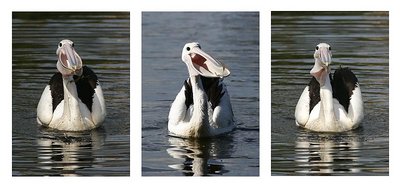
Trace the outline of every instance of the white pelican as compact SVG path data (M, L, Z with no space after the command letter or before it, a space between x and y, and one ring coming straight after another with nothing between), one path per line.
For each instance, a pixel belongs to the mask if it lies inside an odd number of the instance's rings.
M332 75L330 72L330 67L332 54L330 45L325 43L321 43L316 46L314 55L315 63L310 73L313 77L308 85L304 90L297 104L295 112L296 123L297 125L314 131L325 132L339 132L351 130L357 128L364 116L363 111L363 102L360 88L358 80L351 70L347 68L340 68Z
M96 75L88 66L82 66L82 60L75 50L73 41L67 40L62 40L59 44L56 53L58 57L57 68L59 72L54 74L45 88L38 104L37 111L37 120L40 125L60 130L71 131L80 131L93 129L101 125L105 118L106 114L105 103L101 87Z
M194 137L194 138L207 137L212 137L232 131L235 125L229 94L223 81L223 77L229 76L230 72L226 66L201 50L199 43L193 42L185 45L182 51L182 60L187 66L189 74L189 78L183 82L184 84L171 106L169 114L168 129L172 135L185 138Z

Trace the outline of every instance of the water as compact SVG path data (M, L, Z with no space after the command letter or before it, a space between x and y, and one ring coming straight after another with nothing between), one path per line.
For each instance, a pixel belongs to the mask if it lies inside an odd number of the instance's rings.
M171 12L167 13L145 12L142 16L142 85L142 176L190 176L194 175L237 176L259 176L259 51L259 18L258 13L241 13L183 12L179 13ZM198 41L204 50L226 64L231 69L231 75L224 80L228 88L234 112L238 125L235 131L223 137L197 140L169 137L167 127L169 108L188 76L186 65L181 61L181 54L184 43Z
M271 88L272 94L271 98L272 124L272 161L271 165L272 175L389 175L389 54L389 23L388 12L272 12L272 41ZM313 56L315 45L321 42L328 42L333 48L333 70L340 65L351 68L357 76L360 83L363 94L365 117L359 129L343 133L316 133L299 128L295 126L294 112L297 101L310 78L309 72L314 64Z
M129 29L129 12L87 13L76 12L70 13L63 12L59 13L41 13L33 12L29 13L13 12L12 29L12 116L12 176L129 176L130 172L129 104L129 40L130 36ZM66 38L71 39L75 44L75 48L80 55L84 64L92 68L98 76L102 86L107 109L107 116L102 128L90 131L71 133L67 133L46 129L38 128L36 121L36 107L44 88L53 74L57 71L56 66L57 58L55 54L59 41Z

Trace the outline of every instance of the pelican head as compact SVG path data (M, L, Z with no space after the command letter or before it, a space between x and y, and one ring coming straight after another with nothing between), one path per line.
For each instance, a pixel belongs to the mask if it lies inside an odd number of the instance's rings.
M310 72L310 74L314 76L321 85L323 85L325 81L326 76L329 75L330 71L331 57L332 57L331 48L329 44L323 43L321 43L316 46L314 54L315 63L314 66Z
M68 76L75 75L81 76L82 74L82 61L80 57L74 48L74 43L70 40L66 39L61 41L58 45L58 49L57 49L56 53L58 57L57 68L60 73L64 76Z
M230 72L226 66L222 63L218 61L206 53L201 49L200 44L196 42L191 42L193 43L186 43L182 51L182 60L187 66L189 71L189 75L192 76L200 75L206 77L218 77L222 78L230 75Z

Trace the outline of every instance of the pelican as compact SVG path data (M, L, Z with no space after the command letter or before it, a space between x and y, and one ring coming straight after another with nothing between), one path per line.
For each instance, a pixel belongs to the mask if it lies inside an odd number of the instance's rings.
M226 66L203 51L198 42L192 42L185 45L182 51L182 60L187 66L189 74L189 78L185 80L183 86L171 106L168 119L168 130L174 136L187 138L214 137L234 130L235 124L234 117L227 88L223 82L223 78L229 76L230 72Z
M332 75L330 66L331 62L332 54L330 45L325 43L321 43L316 46L314 54L315 63L310 73L313 76L307 87L304 90L297 104L295 112L296 125L315 131L322 132L341 132L351 130L357 128L361 122L364 116L363 111L363 101L359 83L357 78L349 68L340 68Z
M95 73L88 66L82 66L82 60L75 50L73 41L68 40L62 40L59 44L56 53L58 57L57 68L59 72L54 74L45 88L42 94L37 107L37 121L39 125L65 131L80 131L93 129L101 125L105 118L106 114L105 103L100 83Z

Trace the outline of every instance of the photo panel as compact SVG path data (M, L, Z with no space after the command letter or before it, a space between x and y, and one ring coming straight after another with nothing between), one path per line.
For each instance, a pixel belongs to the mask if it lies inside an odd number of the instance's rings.
M142 12L142 176L259 176L259 12Z
M271 149L271 172L272 176L291 175L334 175L357 176L363 175L388 176L389 172L389 12L385 11L364 12L360 11L337 11L333 12L319 11L314 12L298 11L272 11L271 16Z
M130 176L130 103L130 12L12 12L12 176Z

